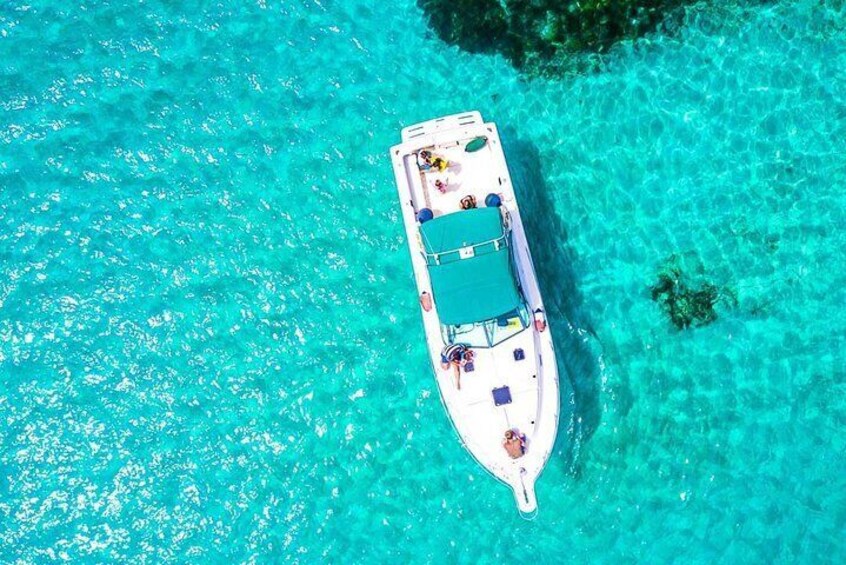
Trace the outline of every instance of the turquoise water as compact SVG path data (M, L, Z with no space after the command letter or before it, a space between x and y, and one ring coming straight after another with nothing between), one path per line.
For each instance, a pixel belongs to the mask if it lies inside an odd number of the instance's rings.
M151 562L556 562L844 562L846 515L846 264L846 8L842 2L782 2L754 8L697 7L677 31L616 48L599 74L555 80L524 80L500 58L464 54L433 39L413 2L263 1L251 3L94 2L72 9L51 2L2 3L0 20L0 562ZM441 407L428 364L387 150L405 124L475 108L502 130L559 349L564 412L555 454L538 484L539 517L532 524L519 519L509 492L482 472L458 444ZM672 254L737 294L737 306L722 301L714 324L682 332L675 330L647 290Z

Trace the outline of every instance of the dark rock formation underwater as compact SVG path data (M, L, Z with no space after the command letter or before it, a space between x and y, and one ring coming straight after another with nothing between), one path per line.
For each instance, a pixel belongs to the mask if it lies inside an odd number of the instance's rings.
M576 54L602 53L618 40L637 37L654 30L663 22L672 21L681 17L682 7L690 0L584 0L580 1L532 0L418 0L436 34L446 42L473 53L501 53L518 68L531 74L558 74L562 72L582 70L591 64L588 57L572 57Z

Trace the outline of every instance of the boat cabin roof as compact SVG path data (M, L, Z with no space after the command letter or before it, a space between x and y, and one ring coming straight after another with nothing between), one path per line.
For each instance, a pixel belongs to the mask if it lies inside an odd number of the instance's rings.
M441 323L449 325L469 324L492 319L514 310L520 305L520 296L512 269L508 241L508 231L504 225L499 207L484 207L450 213L425 222L420 227L435 302Z

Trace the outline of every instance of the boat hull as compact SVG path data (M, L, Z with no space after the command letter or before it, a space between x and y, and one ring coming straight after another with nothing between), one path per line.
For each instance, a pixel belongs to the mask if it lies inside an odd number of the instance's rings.
M526 517L538 512L534 485L551 454L557 433L559 414L559 390L557 366L551 333L545 322L544 307L521 215L496 126L483 121L478 112L469 112L417 124L403 129L403 142L390 150L418 294L421 298L421 310L428 348L441 398L451 422L465 448L483 468L512 489L518 509ZM441 352L445 344L438 309L420 239L418 212L427 207L435 216L460 212L459 201L470 193L481 205L491 193L498 196L510 224L510 249L515 278L532 318L525 329L493 346L474 348L474 371L460 373L461 388L457 388L454 367L442 368ZM509 457L503 445L504 432L510 429L525 437L525 454L515 459ZM444 171L421 170L418 154L421 150L434 152L450 163ZM498 405L494 390L509 390L509 402Z

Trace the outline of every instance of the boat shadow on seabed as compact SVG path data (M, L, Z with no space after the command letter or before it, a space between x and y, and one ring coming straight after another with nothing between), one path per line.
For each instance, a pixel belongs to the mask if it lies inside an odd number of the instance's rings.
M580 447L590 439L602 419L599 399L602 368L602 345L595 333L589 315L582 307L583 302L573 267L576 257L574 249L569 243L566 229L555 211L550 191L544 180L539 152L532 143L519 139L513 130L504 130L501 135L512 179L520 206L523 223L529 242L554 341L559 372L561 410L558 435L554 451L558 456L563 457L569 473L577 478L580 474Z

